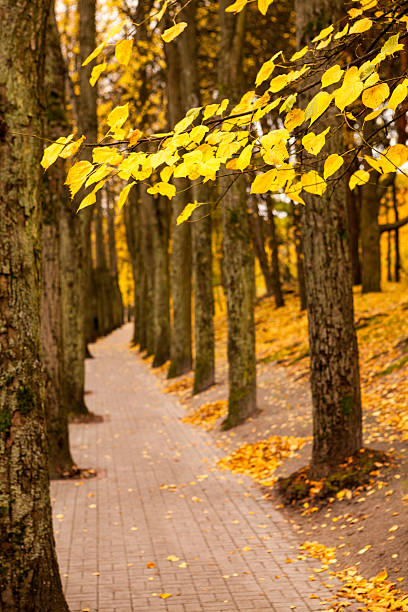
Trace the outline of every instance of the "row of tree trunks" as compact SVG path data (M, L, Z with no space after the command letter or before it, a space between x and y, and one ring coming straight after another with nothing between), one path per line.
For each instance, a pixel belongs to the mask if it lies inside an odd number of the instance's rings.
M41 227L40 210L43 197L40 162L42 151L41 141L38 137L42 135L42 99L44 88L44 54L49 5L48 0L35 0L24 4L1 0L0 5L0 307L1 382L0 387L0 540L0 609L30 612L67 611L59 574L52 529L47 460L47 446L44 416L44 391L41 361L40 301L41 285Z

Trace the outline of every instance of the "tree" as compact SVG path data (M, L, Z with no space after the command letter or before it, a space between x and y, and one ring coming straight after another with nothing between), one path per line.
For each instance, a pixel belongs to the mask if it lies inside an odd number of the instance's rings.
M348 239L346 190L344 181L339 181L336 186L320 196L306 194L302 220L302 227L311 366L311 383L313 406L313 445L311 471L313 478L320 478L328 474L347 457L359 451L362 445L362 420L357 342L354 321L350 252ZM303 49L322 28L321 20L325 14L331 19L340 15L342 1L314 0L305 1L296 0L297 37L298 48ZM317 121L315 129L319 133L336 123L336 112L334 108ZM327 153L334 154L343 148L341 126L326 147ZM305 153L302 160L305 165L313 164L312 154ZM316 88L310 87L305 95L309 101L316 95ZM322 64L321 75L327 70L327 65ZM322 161L314 165L321 171Z
M256 410L256 368L255 345L254 304L255 293L253 252L250 243L249 222L246 201L246 184L244 178L236 177L232 182L228 179L220 179L220 186L223 198L222 211L223 249L223 266L227 307L229 384L228 415L223 427L227 429L241 423ZM225 13L228 1L221 0L219 4L220 37L219 60L219 73L220 93L230 95L234 102L238 102L238 92L241 84L239 74L244 45L245 27L245 10L236 18Z
M43 245L42 262L41 336L42 340L42 360L45 377L45 407L49 453L49 471L51 479L77 471L70 453L69 443L68 422L69 399L64 371L66 347L63 334L63 306L62 293L66 277L61 259L61 229L61 221L65 208L71 205L65 185L65 166L62 159L52 166L45 178L42 193L42 241ZM61 53L59 38L52 6L47 32L45 79L46 100L45 113L45 130L54 141L65 134L68 129L65 99L65 70ZM74 243L71 252L66 254L69 260L63 265L67 266L75 260ZM69 345L73 340L65 338Z
M2 0L0 4L0 133L0 262L0 339L2 360L0 394L0 470L2 475L0 523L1 550L0 555L0 609L5 610L23 610L29 612L67 611L59 575L52 529L43 398L44 383L41 365L40 296L41 243L40 206L42 202L40 165L41 153L41 99L43 87L45 40L49 3L45 0L34 0L23 7L18 3Z

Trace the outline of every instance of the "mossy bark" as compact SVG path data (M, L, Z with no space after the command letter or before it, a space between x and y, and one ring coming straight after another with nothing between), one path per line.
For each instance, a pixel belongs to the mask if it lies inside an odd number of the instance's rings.
M93 267L91 243L91 225L95 207L88 207L79 213L82 231L83 266L81 267L82 275L80 282L83 288L83 296L82 306L84 314L84 325L85 343L94 341L97 337L95 321L95 305L93 277ZM98 60L93 60L79 71L79 81L80 91L78 103L79 132L87 136L87 142L97 142L98 133L97 114L97 84L93 88L89 82L92 70ZM79 66L96 47L96 27L95 23L96 7L96 0L78 0L77 8L79 16ZM85 148L81 154L81 159L90 159L93 151L89 148ZM81 189L74 202L78 203L84 196L84 190Z
M139 211L139 201L138 199L139 189L136 187L130 191L128 202L124 209L124 214L126 235L126 239L131 261L132 272L134 283L134 317L132 343L135 346L139 344L141 331L140 324L140 301L139 297L140 289L140 260L141 256L140 249L140 234Z
M154 213L153 235L155 259L154 292L155 342L153 367L159 367L169 360L170 356L170 285L169 252L170 212L170 205L165 197L157 197L152 201Z
M40 167L42 126L41 117L44 81L43 74L45 36L49 6L47 0L33 0L29 3L1 0L0 5L0 344L1 348L0 397L0 605L1 611L30 612L67 611L59 574L52 528L43 397L43 377L41 365L40 301L41 285L41 238L40 209L42 196Z
M171 260L171 283L173 314L172 321L170 360L171 360L168 372L168 378L176 377L192 369L192 336L191 313L191 233L190 224L184 223L180 225L176 225L177 218L188 202L188 192L184 191L187 186L186 181L179 178L176 182L176 187L179 192L172 200L172 218L171 235L172 239ZM180 59L175 45L166 45L167 77L169 112L169 123L173 126L183 115L184 106L181 95L180 86Z
M313 406L313 445L311 469L312 477L317 479L328 475L344 459L358 452L362 445L362 419L357 341L355 330L347 212L346 185L341 179L334 187L329 186L322 197L306 194L302 222L311 367L311 382ZM298 48L303 48L321 27L319 20L326 14L332 19L339 15L342 3L338 0L312 0L306 3L297 0L296 4ZM316 122L315 131L320 132L328 126L332 126L332 135L324 148L327 155L343 150L342 130L333 128L339 120L335 107ZM318 91L313 87L307 94L310 99ZM322 174L322 160L316 168ZM309 162L306 155L301 161Z
M42 262L42 303L41 322L42 356L45 378L45 406L49 455L49 468L50 478L57 478L72 473L75 467L71 455L69 445L67 402L68 398L65 387L64 360L65 347L63 333L62 287L64 280L62 272L60 247L61 237L61 217L69 196L64 185L66 175L64 160L58 160L48 171L44 178L44 184L42 206L42 241L43 245ZM52 9L47 30L45 85L46 96L45 131L48 139L55 140L69 132L65 108L65 74L54 13Z
M229 395L228 402L228 416L223 426L226 430L242 422L256 410L256 370L254 308L255 289L254 276L254 258L250 242L248 214L246 207L246 187L244 179L239 179L230 188L222 200L222 211L224 278L227 306L228 332Z
M212 275L212 236L211 207L208 203L209 199L209 192L208 185L204 185L199 181L192 185L192 192L193 200L205 205L194 211L191 220L192 258L194 309L194 345L195 353L193 395L201 392L213 385L215 380L215 353L214 324L213 320L214 312L213 282ZM189 108L201 106L200 78L198 60L197 10L198 2L194 0L185 7L184 16L189 26L178 39L178 47L183 76L181 86L186 112Z
M225 178L220 180L220 191L225 193L222 201L223 271L227 305L229 385L228 416L223 426L227 429L236 425L243 421L256 410L256 367L254 311L255 286L254 279L254 256L250 240L246 186L244 177L236 179ZM225 12L229 0L219 0L220 40L219 87L221 96L226 96L235 102L239 99L242 76L241 65L245 33L245 9L236 17Z

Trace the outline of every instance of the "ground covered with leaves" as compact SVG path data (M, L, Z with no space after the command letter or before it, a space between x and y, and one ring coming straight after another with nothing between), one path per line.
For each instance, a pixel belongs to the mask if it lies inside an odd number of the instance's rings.
M228 433L219 428L227 412L226 319L223 311L216 316L217 364L217 385L193 398L191 375L165 383L165 368L159 372L167 391L177 395L186 408L185 422L206 429L225 453L217 467L249 476L258 482L263 495L283 512L299 537L299 552L289 563L308 555L319 558L328 581L333 571L342 583L341 596L361 604L361 610L408 610L408 545L408 378L408 289L395 284L389 284L381 294L355 295L355 317L359 343L364 416L364 442L367 449L360 458L352 458L340 468L338 476L330 484L310 481L304 469L310 459L312 427L311 403L308 382L309 357L306 313L300 312L297 297L289 295L284 308L275 310L272 297L259 299L256 309L259 414ZM301 493L297 496L282 496L282 479L297 471ZM343 604L333 604L332 610L345 609Z

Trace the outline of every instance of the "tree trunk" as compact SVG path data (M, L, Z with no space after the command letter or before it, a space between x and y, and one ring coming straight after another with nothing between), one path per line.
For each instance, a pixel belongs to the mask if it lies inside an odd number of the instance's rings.
M191 324L191 237L190 224L186 223L177 226L176 219L188 202L186 192L181 192L172 199L172 240L171 263L171 281L173 314L170 357L171 361L168 373L168 378L176 377L192 369ZM170 44L165 46L168 70L167 71L168 85L169 119L170 124L174 125L183 116L183 105L179 86L180 68L179 59L176 46ZM179 178L176 182L176 187L180 192L186 187L186 181Z
M394 248L395 252L394 271L394 276L395 282L400 282L400 270L401 266L400 259L399 229L398 226L394 231ZM397 199L395 179L394 179L392 187L393 193L392 195L393 199L393 206L395 217L395 222L398 223L400 219L399 218L398 204Z
M82 226L82 242L84 263L83 268L83 276L81 280L83 287L83 305L85 325L85 343L95 341L97 337L97 327L96 323L94 287L91 241L91 224L94 211L94 207L89 207L82 210L79 214ZM93 60L86 66L79 69L79 77L80 93L78 102L79 132L87 136L87 142L97 142L98 133L97 128L97 84L93 88L89 82L92 70L98 61ZM95 23L96 11L96 0L78 0L79 26L79 66L96 47L96 27ZM85 148L81 155L81 159L91 160L92 152L91 148ZM83 190L81 189L76 199L77 203L85 195Z
M381 268L380 245L380 235L378 219L380 200L376 184L367 183L362 190L361 223L362 266L362 293L375 292L381 291Z
M69 446L67 407L67 398L64 386L64 359L62 293L62 279L60 260L60 239L62 210L67 205L68 195L64 184L66 175L64 160L58 160L45 175L42 207L43 213L42 238L43 247L42 260L42 303L41 322L42 356L45 378L45 407L49 453L49 472L52 479L71 473L74 468ZM60 42L52 9L47 30L47 45L45 83L46 98L45 129L48 138L54 141L68 133L69 129L65 111L65 74L60 47Z
M356 199L359 193L355 190L347 190L348 221L350 237L350 248L352 271L353 285L360 285L362 281L361 274L361 267L359 249L360 222Z
M108 241L109 263L109 270L111 281L112 309L113 325L114 328L120 327L123 323L124 318L122 297L119 285L119 281L116 246L115 231L115 210L114 203L110 197L110 193L106 190L107 198L108 224Z
M136 187L130 191L128 203L124 208L126 236L127 244L131 260L131 264L134 283L134 321L132 343L135 347L140 341L140 298L139 300L141 278L140 277L140 235L139 206L138 197L139 189Z
M215 347L213 318L214 314L214 304L212 274L212 239L211 206L207 203L209 199L209 188L200 182L192 186L193 200L205 204L193 212L191 225L193 268L194 322L195 356L193 395L201 392L213 385L215 381ZM193 0L183 10L188 27L178 40L179 53L183 72L182 88L186 111L190 108L201 106L201 97L197 58L197 33L196 29L197 9L197 1Z
M148 355L153 355L155 351L155 323L154 300L155 272L156 256L153 243L154 202L152 196L146 192L145 186L141 184L141 238L143 270L144 288L143 300L144 326L146 334L145 341L145 346L141 347L146 349Z
M41 347L40 317L41 269L41 244L40 208L43 196L41 192L41 121L45 35L49 5L47 0L33 0L29 4L0 0L0 347L0 472L1 476L0 517L0 610L21 612L51 612L68 610L62 591L52 529L43 398L43 377L40 359Z
M316 479L326 476L346 458L358 452L362 445L362 421L357 343L354 325L352 282L347 222L347 202L344 181L338 181L334 189L329 188L322 197L305 194L306 205L303 209L302 230L304 254L311 363L311 382L313 406L313 444L311 474ZM311 0L307 2L296 0L297 42L299 50L325 25L320 22L323 15L331 20L336 19L342 4L339 0ZM342 129L337 129L324 148L327 155L343 150ZM337 110L333 107L313 127L317 133L329 126L335 127ZM316 92L315 87L307 93L310 99ZM322 160L317 170L322 173ZM316 157L312 161L316 166Z
M231 179L221 179L221 192L226 192L222 200L223 265L227 305L229 384L228 415L223 425L225 429L232 427L243 421L256 410L256 366L255 343L254 306L255 291L253 250L251 246L247 208L246 181L240 177L229 187ZM233 103L239 98L241 78L241 64L245 31L245 9L236 17L224 12L230 0L220 0L219 7L220 33L219 93L231 99Z
M153 367L159 367L169 360L170 356L170 286L169 253L170 221L170 205L165 197L157 197L153 203L154 207L155 219L153 230L154 234L155 271L154 278L154 307L155 325L154 356Z
M296 254L297 276L299 294L300 304L300 311L305 310L307 305L306 290L304 266L304 262L303 243L301 229L301 211L298 204L292 204L293 218L293 225L294 241Z
M253 244L255 253L259 263L264 279L267 295L273 295L273 283L272 276L265 247L264 235L261 224L262 222L259 215L257 203L254 201L250 218L250 224Z
M276 308L283 307L284 305L284 301L280 277L279 252L279 247L276 232L276 227L272 204L269 200L268 205L268 211L269 223L271 238L270 242L271 250L271 263L272 285Z

